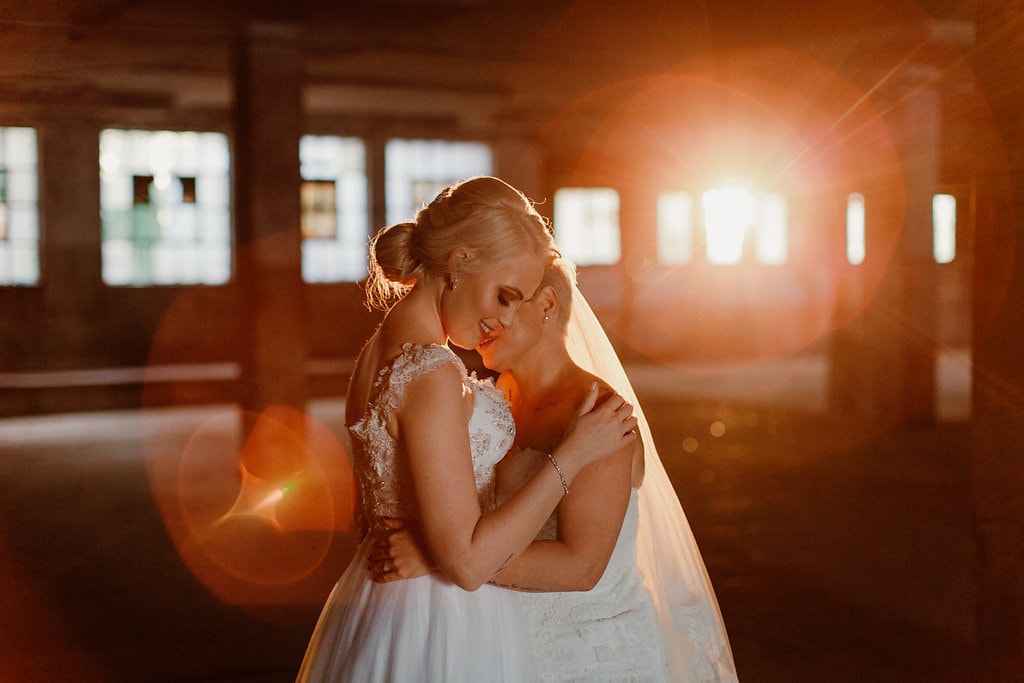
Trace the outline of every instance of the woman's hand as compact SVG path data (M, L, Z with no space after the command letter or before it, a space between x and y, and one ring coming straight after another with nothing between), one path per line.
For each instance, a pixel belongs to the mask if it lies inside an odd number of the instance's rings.
M567 429L563 440L555 449L560 462L565 458L570 458L577 471L589 464L618 452L633 443L637 439L637 420L633 413L633 407L617 394L612 395L597 405L598 386L594 383Z
M398 580L415 578L432 573L436 568L421 540L420 536L407 526L413 524L400 519L386 518L383 523L389 528L378 533L373 537L371 549L367 559L367 567L373 581L377 583L387 583Z

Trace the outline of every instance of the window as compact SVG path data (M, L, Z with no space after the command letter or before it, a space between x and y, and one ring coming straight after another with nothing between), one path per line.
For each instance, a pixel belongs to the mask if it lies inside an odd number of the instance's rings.
M933 253L936 263L943 264L951 263L955 259L956 251L956 198L949 194L935 194L932 199L933 219Z
M779 194L769 193L759 196L758 210L754 225L755 251L755 258L757 262L767 265L781 265L785 263L788 257L788 204L785 198Z
M24 127L0 127L0 285L38 285L40 271L39 258L38 164L36 130Z
M105 284L127 286L193 284L224 284L231 276L231 256L229 151L227 137L221 133L124 130L102 131L100 138L100 196L102 227L102 273Z
M736 264L742 259L745 237L753 222L755 208L754 199L749 191L738 187L723 187L706 191L702 196L708 262L715 264Z
M657 202L657 247L659 263L670 265L683 264L692 262L694 254L693 211L693 200L691 194L684 192L672 192L659 195Z
M619 195L615 190L606 188L561 188L554 194L553 222L554 234L562 253L579 266L616 264L621 258L619 211Z
M744 187L727 186L706 191L702 196L707 254L708 262L715 264L735 264L742 260L750 244L755 262L768 265L783 265L788 258L788 207L785 197L779 194L755 192Z
M846 232L847 237L846 246L847 259L850 264L857 265L864 261L866 252L865 227L865 200L863 195L859 193L852 193L847 197Z
M788 257L788 204L784 195L773 193L759 193L742 187L729 186L709 190L700 196L704 231L703 237L707 262L714 264L735 264L743 260L745 254L751 254L757 263L768 265L783 265ZM695 208L692 194L685 192L670 192L659 195L657 210L657 241L659 262L669 265L685 264L693 261L695 254Z
M475 142L457 142L437 140L416 140L395 139L388 141L385 150L386 185L386 220L390 225L411 219L422 206L429 203L442 190L454 183L469 177L492 174L492 156L490 148L486 144Z
M301 186L302 266L303 277L306 282L355 282L367 274L367 245L369 233L368 199L365 146L361 139L332 136L303 136L300 141Z

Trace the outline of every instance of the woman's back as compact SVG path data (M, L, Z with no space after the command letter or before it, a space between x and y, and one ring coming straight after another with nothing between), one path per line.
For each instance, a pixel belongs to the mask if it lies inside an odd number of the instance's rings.
M474 592L463 591L439 573L405 581L380 584L370 581L365 563L372 546L362 542L355 557L333 591L316 627L298 680L327 681L521 681L537 679L521 613L513 594L488 585ZM512 442L515 428L500 393L491 384L468 376L460 358L446 346L405 344L400 355L375 370L364 411L350 428L353 444L353 462L359 494L359 514L362 530L382 529L384 517L416 518L416 499L402 442L387 431L390 417L403 403L406 388L419 377L452 366L458 367L473 403L468 428L478 495L484 510L494 506L494 466Z
M490 383L468 376L462 361L446 346L436 344L422 345L406 343L398 356L378 368L368 392L365 412L349 427L353 444L352 458L359 490L360 514L372 529L382 528L382 518L414 519L418 517L416 498L409 469L409 462L402 441L395 436L391 427L394 414L403 408L406 388L420 377L447 367L457 368L472 404L468 425L472 461L482 511L494 508L493 482L495 465L511 445L515 428L502 396Z

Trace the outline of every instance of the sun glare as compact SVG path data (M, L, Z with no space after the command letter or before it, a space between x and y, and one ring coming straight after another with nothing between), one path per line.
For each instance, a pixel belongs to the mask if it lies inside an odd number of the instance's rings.
M788 207L785 197L780 194L766 194L761 201L760 217L756 229L756 256L759 263L770 265L782 265L786 262L788 255Z
M707 246L707 257L710 262L716 264L733 264L741 260L746 235L753 223L755 212L755 201L751 192L744 187L732 186L709 190L704 193L702 199L704 208Z

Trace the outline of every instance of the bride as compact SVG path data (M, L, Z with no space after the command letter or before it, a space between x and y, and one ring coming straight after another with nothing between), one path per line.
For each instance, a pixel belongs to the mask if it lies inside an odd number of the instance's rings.
M709 579L685 517L655 449L648 425L636 407L642 439L582 471L574 481L572 495L565 497L534 543L493 579L493 583L518 590L543 681L736 681L737 677L724 625ZM493 331L478 349L486 366L502 373L497 383L507 397L518 428L514 447L498 467L498 500L512 495L546 463L546 457L572 418L572 406L598 376L607 391L614 389L636 403L630 384L605 334L574 283L572 268L563 262L549 267L535 295L521 305L513 325ZM398 571L383 573L370 561L376 580L389 581L430 571L429 560L409 531L396 531L378 543L385 561L398 565Z
M298 677L302 681L529 681L538 677L515 594L485 583L528 546L582 468L635 442L636 421L624 399L614 395L597 406L597 389L588 391L563 439L551 453L549 467L532 475L515 494L496 506L493 468L511 445L515 427L501 394L492 384L472 377L447 342L471 349L511 322L522 303L533 295L555 253L547 225L524 195L499 179L481 176L446 189L411 222L394 225L380 232L371 246L371 274L367 285L368 301L385 307L398 297L357 358L346 402L346 423L350 431L364 540L332 592L311 637ZM373 532L384 529L384 518L415 520L441 572L402 582L374 583L365 570Z

